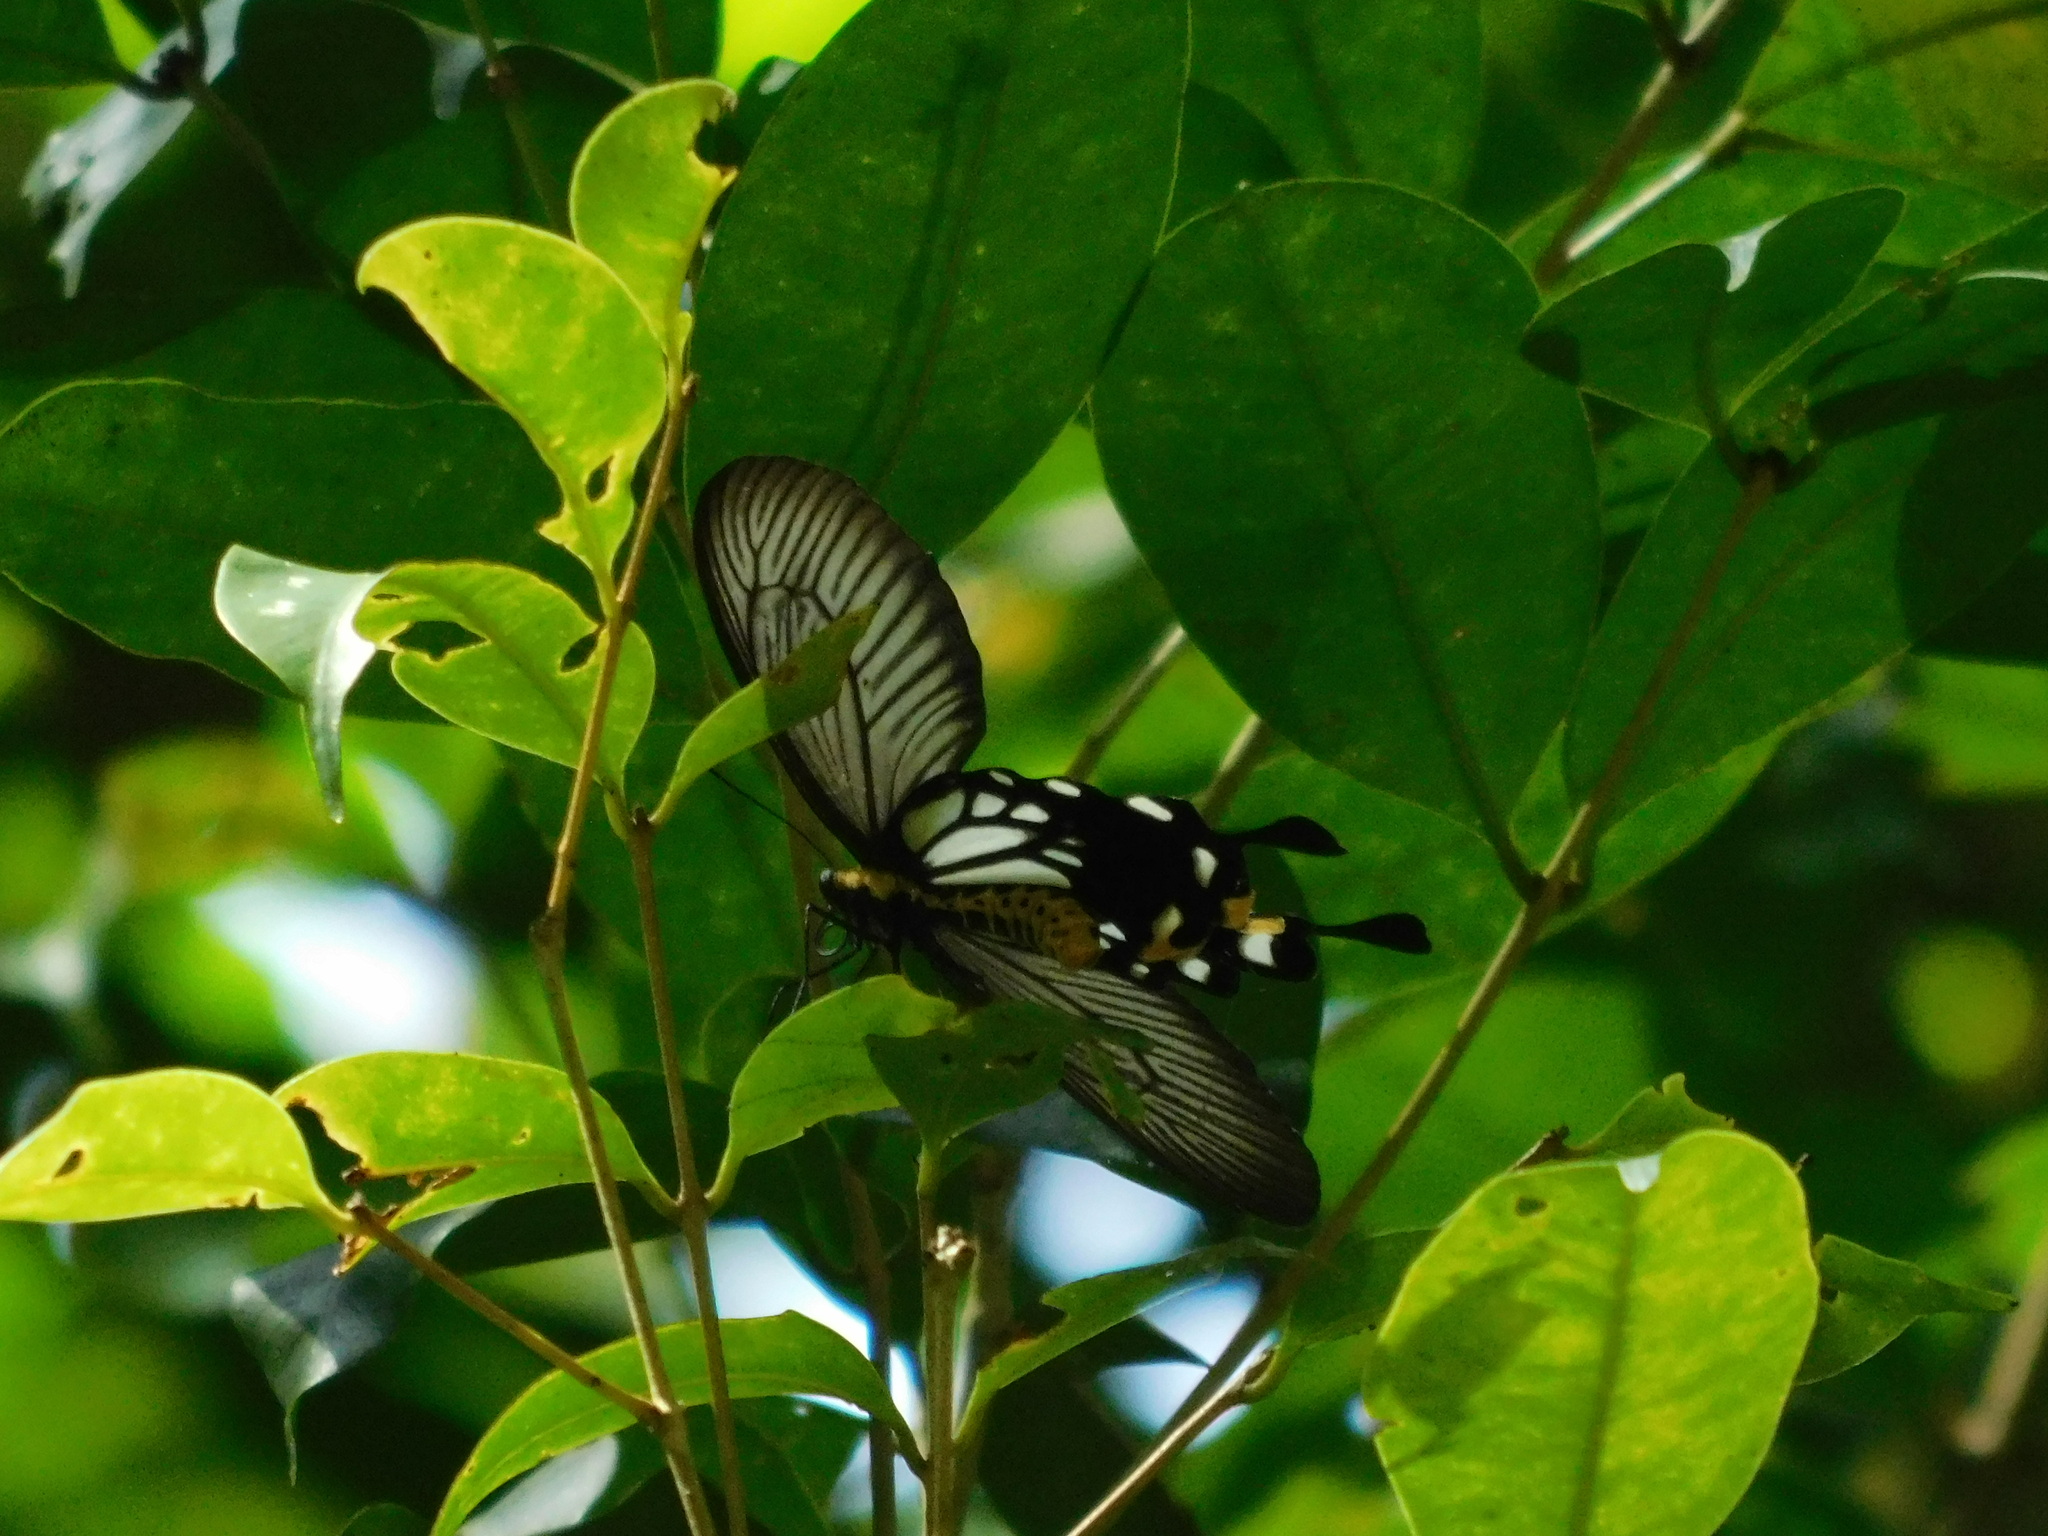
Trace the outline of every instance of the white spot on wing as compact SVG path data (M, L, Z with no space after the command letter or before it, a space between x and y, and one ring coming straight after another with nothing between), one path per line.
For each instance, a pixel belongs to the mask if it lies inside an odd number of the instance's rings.
M1143 962L1134 962L1128 969L1128 974L1135 978L1142 978L1150 974L1150 966Z
M976 795L971 805L969 814L976 819L988 819L996 817L1002 813L1005 803L1000 797L985 792Z
M1080 855L1062 847L1044 849L1044 857L1051 860L1077 868L1083 866L1084 860Z
M1247 933L1240 936L1239 946L1240 954L1248 963L1264 968L1270 968L1274 965L1273 946L1273 935L1265 933Z
M1009 815L1012 819L1033 823L1044 823L1050 821L1050 813L1043 807L1030 801L1020 801L1010 807Z
M1071 883L1061 872L1033 859L1015 858L932 876L933 885L1022 884L1069 888Z
M1097 930L1098 934L1105 938L1117 943L1124 942L1127 936L1124 931L1114 922L1103 922L1098 925Z
M1021 828L1002 825L969 824L953 827L924 850L924 861L932 868L941 869L1004 852L1029 841L1029 834Z
M1146 796L1132 796L1126 798L1124 804L1144 815L1163 822L1171 822L1174 814L1165 806L1156 800Z
M1196 845L1191 852L1197 883L1204 888L1208 887L1218 867L1218 857L1207 847Z
M1206 984L1210 979L1212 967L1207 960L1196 957L1182 960L1177 965L1182 974L1197 984Z
M1083 791L1077 786L1069 781L1058 778L1052 778L1044 781L1045 787L1052 792L1067 797L1079 797Z
M1152 934L1155 941L1164 942L1179 928L1183 920L1183 915L1176 905L1169 904L1155 917L1152 927Z
M964 794L957 790L908 812L903 818L903 832L906 844L913 850L920 850L959 817L964 804Z
M1005 770L997 769L990 769L987 776L990 780L1006 788L1014 785L1016 781L1014 776Z

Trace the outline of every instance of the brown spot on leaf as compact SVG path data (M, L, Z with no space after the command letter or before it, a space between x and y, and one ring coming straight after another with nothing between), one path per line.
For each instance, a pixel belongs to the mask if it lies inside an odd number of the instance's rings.
M67 1177L76 1173L84 1163L85 1149L80 1146L72 1148L51 1176L54 1179Z

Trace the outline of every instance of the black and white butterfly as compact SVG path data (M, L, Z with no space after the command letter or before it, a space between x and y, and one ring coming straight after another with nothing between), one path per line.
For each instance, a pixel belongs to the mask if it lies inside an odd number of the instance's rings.
M1244 1055L1172 987L1176 980L1228 995L1246 970L1287 980L1314 974L1313 933L1350 937L1417 954L1429 951L1423 924L1402 913L1335 928L1257 912L1244 849L1259 844L1326 857L1344 852L1327 830L1302 816L1236 834L1212 829L1186 800L1112 795L1066 778L1033 779L999 768L963 769L986 728L980 662L957 601L932 559L851 478L792 457L748 457L724 467L701 492L694 529L698 569L723 650L743 683L773 669L807 638L849 611L875 610L834 705L775 739L777 756L807 802L857 863L822 875L822 892L853 935L895 953L910 943L952 984L974 996L1031 1000L1141 1037L1142 1050L1108 1034L1070 1054L1064 1087L1143 1152L1204 1191L1250 1213L1287 1225L1310 1221L1319 1205L1319 1172L1303 1140Z

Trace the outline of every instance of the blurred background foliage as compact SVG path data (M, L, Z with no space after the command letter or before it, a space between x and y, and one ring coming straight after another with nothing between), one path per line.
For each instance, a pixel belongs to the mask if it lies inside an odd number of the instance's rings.
M2018 1290L2048 1244L2048 683L2048 653L1988 600L1930 647L1865 680L1843 706L1793 732L1722 823L1674 864L1543 947L1373 1212L1379 1227L1429 1224L1560 1121L1590 1132L1646 1082L1683 1070L1693 1096L1800 1159L1816 1225L1957 1279ZM0 610L0 1090L14 1137L84 1076L179 1061L231 1068L270 1086L308 1063L380 1047L459 1048L551 1059L524 931L542 901L546 857L521 800L546 797L478 739L436 724L352 720L345 825L323 817L294 712L196 664L138 658L10 590ZM396 1342L299 1405L296 1484L270 1389L224 1315L234 1277L306 1246L297 1218L219 1212L84 1230L0 1228L0 1531L25 1536L118 1532L330 1533L375 1499L431 1509L475 1436L537 1370L523 1353L436 1293L419 1294ZM1105 490L1090 433L1077 423L947 564L986 661L992 727L983 760L1057 772L1170 619ZM1982 1318L1926 1323L1858 1372L1796 1392L1770 1463L1728 1528L1741 1533L2034 1532L2048 1503L2048 1404L2031 1401L2003 1454L1986 1463L1956 1453L1949 1424L1977 1389L1992 1329ZM20 196L0 199L0 413L77 373L148 375L194 312L220 313L308 259L217 143L190 134L106 215L93 244L107 282L74 325L43 222ZM255 112L304 88L368 129L323 145L314 221L345 250L463 186L467 205L535 216L479 81L433 116L422 96L434 63L412 23L368 6L251 4L261 43L228 83ZM1587 174L1632 110L1658 55L1640 15L1584 0L1488 0L1482 116L1470 165L1444 167L1442 191L1502 236L1519 235ZM1351 1358L1330 1350L1196 1451L1126 1530L1370 1534L1402 1526L1362 1434ZM1447 1031L1463 994L1454 967L1405 987L1365 961L1332 969L1311 1139L1331 1186L1347 1182ZM1018 1195L1019 1264L1046 1283L1166 1256L1203 1239L1196 1212L1084 1162L1033 1153ZM1117 740L1099 775L1108 789L1192 794L1207 781L1246 713L1218 672L1188 649ZM1090 1397L1047 1386L989 1451L991 1487L1015 1486L1079 1424L1129 1436L1155 1426L1196 1366L1104 1359ZM676 33L760 112L787 60L807 60L855 8L848 0L728 0L717 30ZM572 978L594 1069L650 1064L643 974L606 913L579 913ZM772 1230L754 1222L720 1232L719 1293L738 1316L802 1306L857 1335L855 1318ZM487 1283L570 1341L592 1345L624 1329L597 1254L493 1271ZM622 90L601 61L515 48L540 137L560 164ZM2036 117L1980 148L1983 174L1931 189L1924 217L1994 225L2043 191ZM1604 532L1624 552L1673 474L1657 423L1617 422L1602 460ZM1744 5L1714 69L1659 129L1660 146L1689 144L1728 108L1784 7ZM47 135L95 103L96 86L0 89L0 186L17 187ZM1217 1348L1248 1303L1228 1281L1169 1300L1151 1321L1192 1355ZM175 18L161 0L102 0L110 49L132 68ZM591 1527L621 1533L673 1523L656 1488ZM1243 132L1230 98L1198 84L1188 131ZM1752 181L1829 185L1792 147ZM1288 803L1284 758L1255 780L1244 804ZM283 365L255 349L214 359L223 376ZM829 1477L853 1449L825 1430L815 1453ZM1028 1496L1011 1496L1019 1536L1037 1536ZM865 1487L857 1463L841 1481L843 1515ZM1923 70L1905 88L1939 97L1945 77ZM682 1316L680 1278L656 1302ZM291 360L345 371L347 356Z

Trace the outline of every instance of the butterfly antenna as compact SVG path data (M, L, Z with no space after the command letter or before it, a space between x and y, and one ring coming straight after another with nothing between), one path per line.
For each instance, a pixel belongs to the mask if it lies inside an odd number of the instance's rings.
M712 769L709 775L725 787L793 832L806 843L828 868L835 864L835 856L824 849L800 826L791 820L781 811L769 805L740 786L719 769Z

